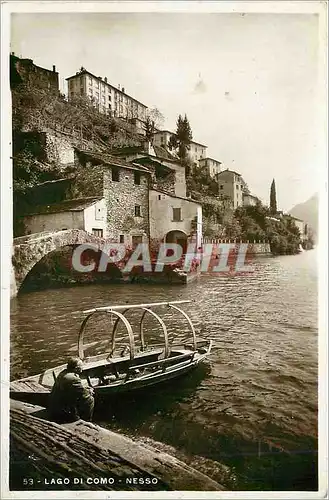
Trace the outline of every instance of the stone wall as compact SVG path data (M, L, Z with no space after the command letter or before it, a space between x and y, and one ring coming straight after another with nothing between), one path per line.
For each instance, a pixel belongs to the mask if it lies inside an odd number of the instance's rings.
M29 131L15 131L13 138L13 150L15 155L23 151L31 153L38 161L51 164L56 164L57 169L59 167L73 166L75 161L75 150L69 139L64 135L58 132L38 132L34 130Z
M35 65L31 59L23 59L19 58L12 53L10 56L10 72L11 86L14 87L20 84L24 84L32 87L56 93L59 91L59 83L58 72L56 72L54 66L52 71Z
M148 241L149 233L149 208L148 189L149 178L148 174L140 173L140 185L134 184L134 170L119 168L119 181L113 181L111 167L104 172L104 195L107 206L107 231L108 237L113 241L120 242L120 235L124 235L124 243L131 244L133 236L141 236L144 241ZM140 206L140 216L135 216L135 206Z
M89 165L78 170L73 181L72 181L70 189L67 192L67 199L74 199L86 197L103 197L104 193L104 166L97 166L93 167Z
M261 254L266 255L264 254L268 255L271 254L271 250L270 245L269 243L250 243L249 247L251 252L257 255Z
M175 195L175 185L176 179L175 172L171 172L164 177L158 177L153 179L152 185L154 189L158 189L164 191L173 195Z
M46 145L47 157L49 162L53 162L58 164L64 166L74 165L75 157L74 148L69 140L63 135L59 133L52 133L46 132Z
M165 160L161 161L167 166L175 171L175 182L173 195L174 193L176 196L185 197L186 197L186 186L185 167L183 167L178 163L170 162L166 162Z
M172 188L168 192L177 196L186 197L186 183L185 168L180 165L179 162L170 161L162 158L157 159L164 165L174 171L173 184Z
M12 263L15 271L15 280L18 292L27 275L35 265L46 255L67 245L77 245L88 242L95 243L99 245L104 241L93 235L81 230L69 230L67 231L54 232L35 234L14 239Z

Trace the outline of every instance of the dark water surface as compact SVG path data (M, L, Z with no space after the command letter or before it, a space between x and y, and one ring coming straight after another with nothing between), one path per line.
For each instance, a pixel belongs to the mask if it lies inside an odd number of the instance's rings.
M82 310L92 307L117 303L133 303L171 300L192 299L197 302L183 306L203 335L213 339L213 350L208 362L185 377L138 395L112 401L110 407L96 413L94 420L112 429L121 431L142 442L156 443L162 450L167 451L224 484L228 489L247 490L317 490L317 272L316 249L296 256L285 256L258 260L254 274L247 277L203 276L197 281L186 286L122 285L99 285L40 291L19 296L12 301L11 346L11 379L27 376L64 362L66 357L76 353L77 336ZM185 336L188 329L182 318L166 314L170 332ZM90 338L102 338L109 335L103 319L90 328ZM155 335L156 325L149 321L150 337Z

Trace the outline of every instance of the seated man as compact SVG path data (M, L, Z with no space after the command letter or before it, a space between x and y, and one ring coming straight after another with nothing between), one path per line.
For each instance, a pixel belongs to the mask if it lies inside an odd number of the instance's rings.
M71 422L81 419L91 421L94 407L94 402L93 389L83 385L80 375L82 371L82 359L73 357L68 359L67 368L60 373L57 378L51 391L49 408L50 417L58 423Z

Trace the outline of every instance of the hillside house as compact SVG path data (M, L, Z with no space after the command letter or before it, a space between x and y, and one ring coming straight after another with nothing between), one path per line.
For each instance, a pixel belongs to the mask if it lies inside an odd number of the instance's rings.
M191 240L201 244L202 226L202 210L199 204L183 196L177 195L177 192L186 195L185 176L176 176L176 171L163 161L142 154L135 162L129 162L106 154L76 150L76 161L81 167L73 177L43 184L33 189L34 208L30 206L23 216L25 227L25 234L46 231L54 231L66 229L83 229L113 242L125 244L134 247L139 243L150 243L154 249L162 242L176 242L182 245L184 250Z
M10 53L10 85L12 90L19 85L25 85L29 88L44 90L54 93L59 93L59 76L55 66L50 70L41 67L34 64L32 59L16 57L15 53Z
M207 158L203 158L199 159L199 165L202 169L207 171L211 177L216 177L216 176L222 169L222 162L219 161L212 158L206 157Z
M108 82L107 77L96 76L82 67L76 74L67 78L68 86L68 96L70 100L76 97L83 96L92 100L99 111L102 113L127 120L137 119L143 121L146 117L147 106L131 96L127 94L124 87L120 85L117 87Z
M247 192L243 192L243 197L242 195L243 202L243 206L255 206L260 202L259 198Z
M219 187L219 194L229 197L232 201L234 210L238 207L243 205L243 194L246 188L246 184L241 175L234 171L227 169L220 172L216 177Z
M40 232L50 232L71 229L81 229L100 237L104 237L106 230L106 207L104 198L83 198L72 200L65 200L61 202L47 205L41 205L33 207L32 212L26 213L24 219L26 234L32 234Z
M190 141L190 148L188 154L190 158L193 163L197 164L200 159L206 158L207 146L202 144L195 141ZM153 145L168 149L168 145L171 137L175 135L174 133L167 130L160 131L156 131L153 137Z

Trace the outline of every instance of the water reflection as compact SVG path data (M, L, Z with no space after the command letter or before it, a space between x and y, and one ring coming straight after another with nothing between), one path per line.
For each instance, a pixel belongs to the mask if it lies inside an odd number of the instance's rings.
M11 377L16 378L39 372L49 367L64 362L67 356L77 352L77 336L81 320L81 311L92 307L113 304L192 299L195 303L184 306L201 334L213 340L214 346L207 365L176 381L140 394L114 400L97 411L96 420L104 425L127 433L136 439L159 441L163 447L231 488L242 489L316 489L317 439L317 283L315 250L296 256L263 259L257 262L254 274L248 277L204 276L197 282L185 287L144 285L95 285L30 293L16 298L12 303L11 346ZM167 310L165 315L171 336L184 337L189 329L185 319ZM100 321L88 330L89 340L101 339L108 327ZM148 335L154 340L158 325L148 318ZM133 324L137 321L132 311Z

